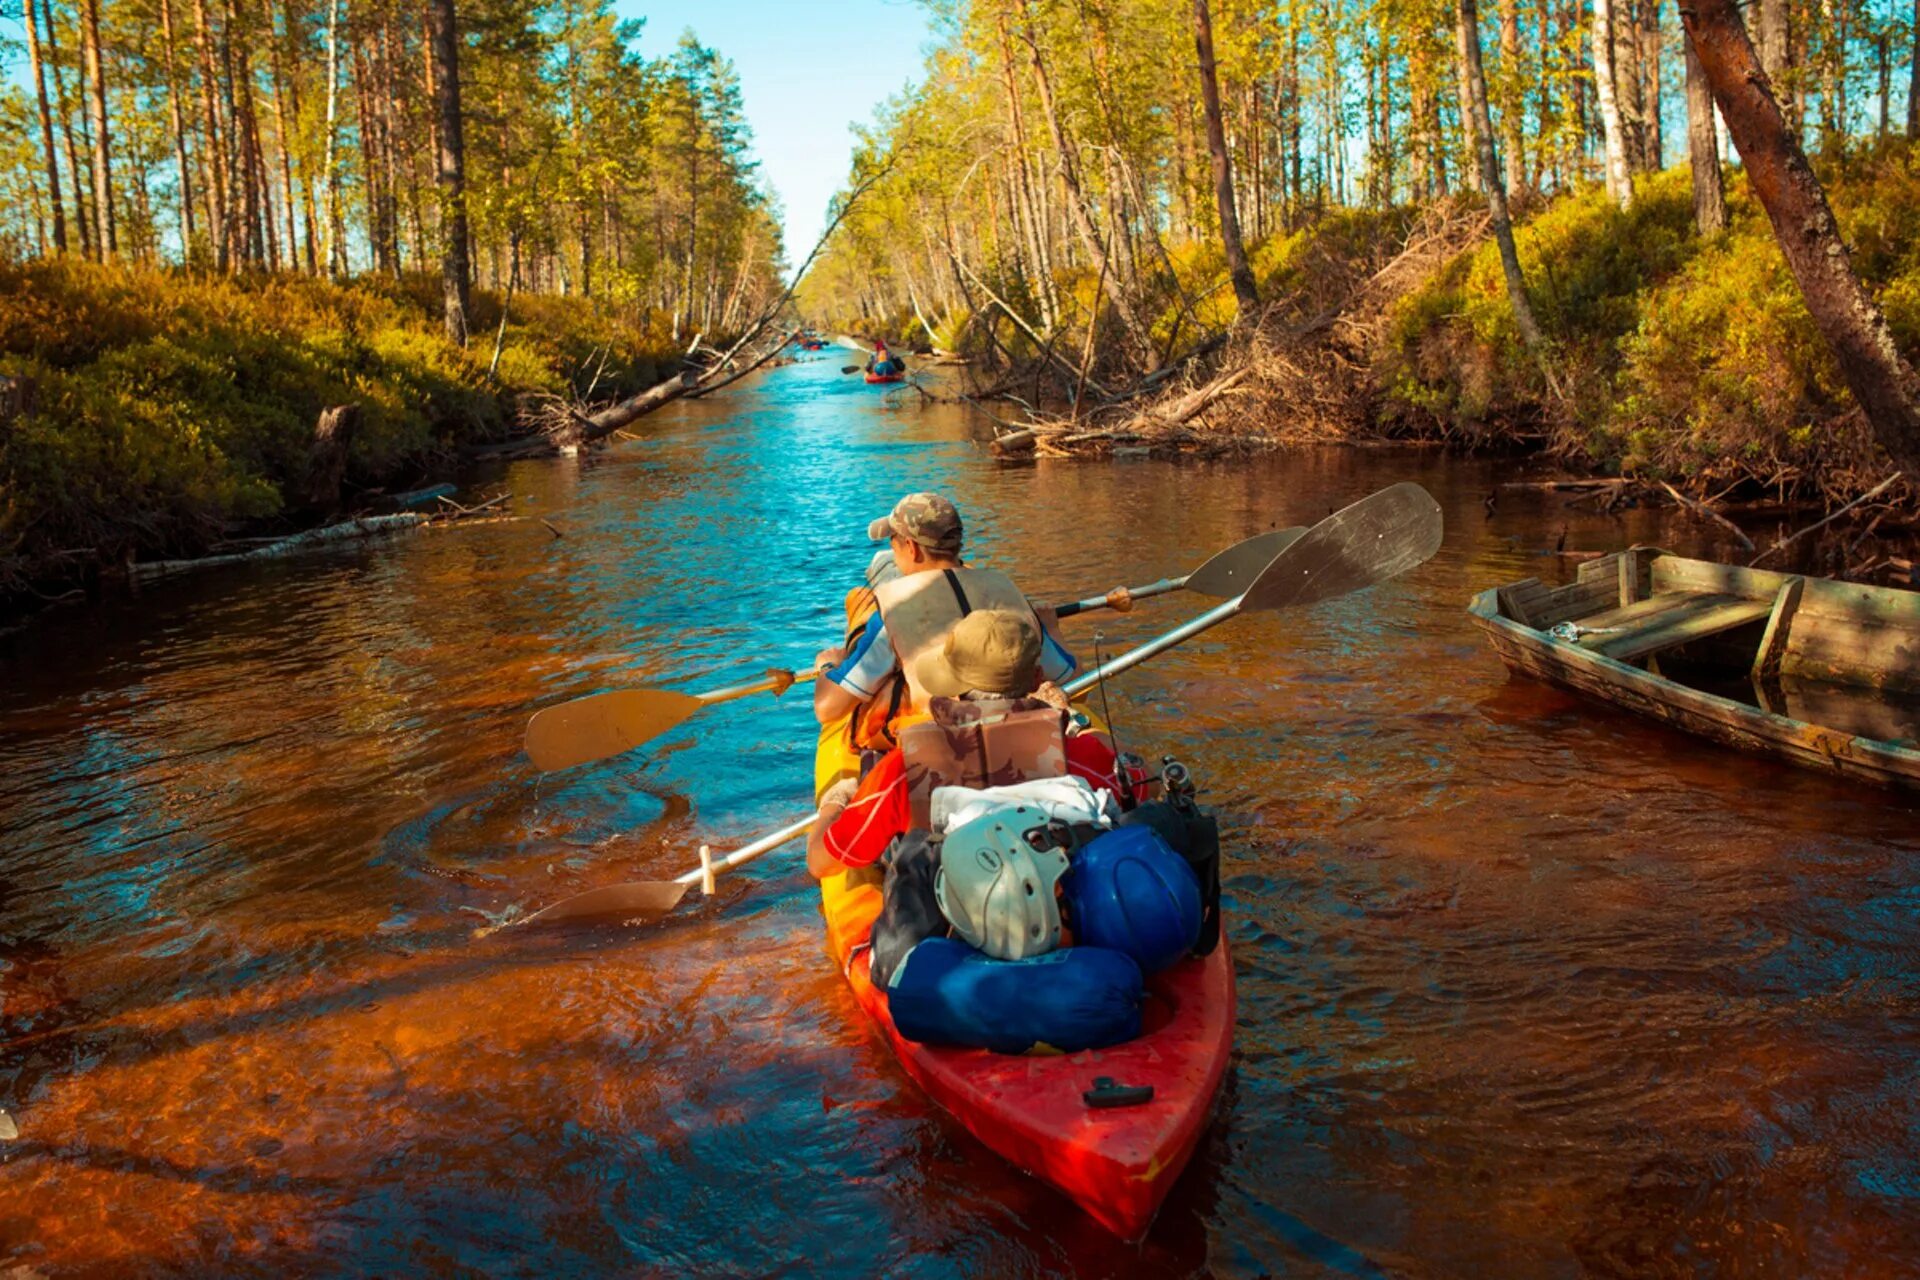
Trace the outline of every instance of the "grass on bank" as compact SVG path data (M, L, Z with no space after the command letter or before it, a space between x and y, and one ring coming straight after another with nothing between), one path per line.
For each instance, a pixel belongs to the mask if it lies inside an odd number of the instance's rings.
M1683 165L1638 181L1632 208L1622 212L1594 188L1555 201L1517 228L1516 240L1530 295L1567 398L1556 403L1520 346L1492 242L1459 257L1400 302L1374 367L1381 416L1392 426L1443 430L1452 437L1487 443L1542 433L1556 452L1603 468L1729 483L1745 478L1789 490L1847 486L1886 469L1785 264L1766 216L1749 192L1743 170L1727 170L1729 229L1708 239L1693 233L1690 171ZM1902 140L1832 157L1817 165L1858 272L1883 306L1897 343L1910 360L1920 355L1920 177Z
M440 333L438 279L361 278L341 284L297 275L222 276L60 259L0 264L0 375L31 380L37 395L33 413L0 425L0 595L91 559L111 563L125 555L188 554L204 549L242 521L294 515L287 494L302 481L315 420L327 405L358 402L365 414L349 458L348 484L368 488L418 478L463 445L510 434L523 396L585 389L605 359L596 397L631 392L650 384L673 357L667 336L596 300L516 294L497 371L487 377L501 298L476 291L471 346L462 351Z

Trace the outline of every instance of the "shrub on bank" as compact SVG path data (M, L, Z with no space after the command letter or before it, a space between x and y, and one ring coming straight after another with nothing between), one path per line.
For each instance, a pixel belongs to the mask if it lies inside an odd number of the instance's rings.
M75 549L112 561L126 552L179 554L203 548L236 522L287 514L287 491L302 480L315 420L327 405L358 402L365 416L350 453L348 482L363 488L411 478L461 444L506 434L521 395L586 387L604 357L597 397L638 391L671 359L672 343L626 316L585 299L515 296L496 377L486 376L502 299L476 292L473 342L464 351L446 342L439 329L437 280L369 278L342 284L297 275L211 276L185 271L90 264L69 259L0 264L0 375L31 380L37 396L33 414L0 426L0 593L76 558L50 558Z
M1873 446L1740 169L1728 171L1729 230L1707 240L1692 231L1691 176L1685 165L1637 180L1633 207L1621 212L1595 187L1556 201L1517 228L1516 240L1531 299L1567 397L1555 403L1517 338L1495 247L1490 241L1459 257L1399 304L1373 370L1384 418L1403 425L1488 441L1544 432L1551 446L1597 465L1669 475L1773 476L1784 468L1850 468L1870 462ZM1920 353L1920 187L1903 142L1862 148L1822 166L1822 176L1860 275L1878 295L1904 352Z

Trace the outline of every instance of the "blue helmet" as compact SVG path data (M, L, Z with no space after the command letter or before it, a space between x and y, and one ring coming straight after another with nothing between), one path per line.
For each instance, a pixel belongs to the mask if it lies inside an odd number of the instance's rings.
M1060 883L1074 942L1117 950L1133 958L1145 974L1157 973L1189 953L1199 937L1203 913L1198 880L1188 863L1150 826L1139 825L1117 828L1099 836L1072 855L1070 868Z

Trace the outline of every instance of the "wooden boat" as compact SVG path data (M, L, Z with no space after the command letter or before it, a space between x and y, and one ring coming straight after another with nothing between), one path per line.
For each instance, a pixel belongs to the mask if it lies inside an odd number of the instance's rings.
M1654 548L1639 547L1582 564L1573 583L1552 589L1532 578L1480 592L1469 609L1508 668L1728 745L1880 785L1920 785L1920 593L1685 559Z
M1228 1066L1236 1017L1235 978L1225 938L1205 957L1189 959L1150 979L1141 1036L1120 1046L1065 1055L1006 1055L983 1050L928 1046L905 1040L892 1024L885 993L870 981L865 943L882 904L878 877L870 870L826 878L821 884L829 953L846 977L868 1022L914 1081L979 1140L1009 1162L1054 1186L1123 1240L1142 1237L1204 1134ZM821 734L815 780L822 789L856 766L843 735L830 725ZM1153 1097L1142 1105L1094 1108L1082 1096L1103 1076L1121 1085L1152 1085Z

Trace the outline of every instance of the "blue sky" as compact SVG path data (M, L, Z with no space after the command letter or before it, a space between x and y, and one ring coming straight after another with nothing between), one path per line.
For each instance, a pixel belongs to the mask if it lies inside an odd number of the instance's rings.
M762 171L783 201L788 264L797 266L824 227L826 206L845 178L854 142L849 125L869 120L878 103L920 77L926 48L934 39L932 14L917 0L845 0L831 5L782 3L762 0L616 0L620 15L647 20L640 47L649 57L669 52L685 28L735 63Z

